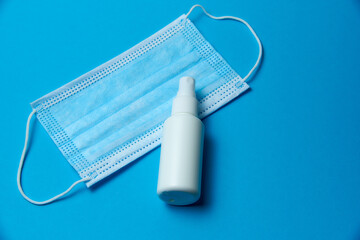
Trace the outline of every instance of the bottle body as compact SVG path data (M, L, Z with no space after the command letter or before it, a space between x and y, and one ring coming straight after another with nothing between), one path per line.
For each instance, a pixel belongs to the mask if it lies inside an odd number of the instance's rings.
M157 193L161 199L169 204L176 205L187 205L195 202L199 199L201 192L201 183L202 161L203 148L204 126L200 119L193 115L186 113L176 113L166 120L164 124L161 152L159 172Z

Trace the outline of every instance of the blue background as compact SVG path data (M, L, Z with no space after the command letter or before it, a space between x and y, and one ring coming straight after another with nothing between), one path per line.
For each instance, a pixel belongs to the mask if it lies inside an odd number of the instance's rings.
M90 190L83 184L65 199L50 205L41 207L30 204L21 197L16 186L16 172L23 145L26 119L31 110L29 103L121 53L168 24L197 2L186 0L176 2L168 1L40 1L0 0L0 105L1 109L0 176L0 239L257 239L360 239L360 67L359 63L360 45L360 0L250 1L225 0L219 1L200 1L211 14L218 15L232 15L244 18L254 27L263 43L265 51L262 67L250 83L251 90L204 120L206 131L204 162L203 195L200 203L190 207L169 207L157 198L156 189L160 148L156 149ZM43 200L61 192L79 177L66 161L40 124L33 120L31 145L23 173L23 184L26 194L37 200ZM197 9L190 17L202 33L240 75L245 76L256 60L257 50L256 43L244 26L235 22L209 20Z

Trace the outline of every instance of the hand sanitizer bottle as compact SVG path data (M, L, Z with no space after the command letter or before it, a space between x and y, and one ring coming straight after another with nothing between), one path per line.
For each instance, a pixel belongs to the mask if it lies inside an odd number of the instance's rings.
M158 180L157 193L162 200L171 205L186 205L194 203L199 199L201 190L202 155L203 151L204 125L198 117L198 102L195 93L195 82L193 78L189 77L181 77L179 85L179 89L177 95L173 101L172 112L171 116L164 123L159 172Z

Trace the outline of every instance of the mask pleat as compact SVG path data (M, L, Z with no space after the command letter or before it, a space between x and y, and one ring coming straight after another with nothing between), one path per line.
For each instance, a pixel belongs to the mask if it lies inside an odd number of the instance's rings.
M154 96L150 93L155 90L162 93L161 98L157 98L159 102L154 102L153 107L155 107L160 104L161 99L167 100L173 96L167 91L163 89L167 87L161 85L165 84L170 79L174 78L176 75L180 74L185 70L195 65L199 58L194 52L190 52L186 57L181 59L173 64L165 67L147 79L143 79L142 83L135 86L124 92L115 98L104 104L99 108L89 113L82 118L65 128L68 135L74 138L86 131L91 127L95 126L106 120L114 114L129 106L134 102L142 98L148 98Z
M179 75L189 74L189 72L196 72L199 78L207 76L213 71L211 68L198 68L207 63L203 63L199 64L193 65L188 69L181 68L185 71L180 71L175 74L163 84L135 101L116 112L106 119L82 134L74 138L74 143L80 150L84 150L90 147L94 144L101 141L114 141L112 140L105 140L115 132L119 139L119 143L130 139L138 135L137 131L146 131L147 127L140 124L147 121L153 124L149 127L151 127L159 123L154 119L161 119L158 121L163 121L170 113L170 108L164 109L159 113L155 113L158 106L166 102L171 102L177 91ZM123 128L128 130L128 125L131 125L135 127L131 131L130 137L124 139L117 133ZM144 122L143 120L146 115L149 117ZM131 124L135 121L138 125ZM92 138L86 137L88 136L92 136Z
M54 105L51 109L52 114L57 118L63 128L64 128L77 121L86 115L90 112L95 111L100 107L123 93L128 91L135 86L138 86L144 83L144 80L151 76L165 67L171 65L194 50L194 47L185 40L181 35L181 33L177 33L174 37L161 44L162 47L158 47L155 52L151 50L145 55L141 56L135 60L108 75L104 78L73 96L64 100L59 104Z

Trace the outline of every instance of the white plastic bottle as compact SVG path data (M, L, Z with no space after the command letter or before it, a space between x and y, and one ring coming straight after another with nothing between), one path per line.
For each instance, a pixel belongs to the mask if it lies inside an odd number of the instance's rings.
M173 102L172 111L172 115L164 123L159 172L158 180L157 193L162 200L171 205L186 205L194 203L199 199L201 191L202 156L203 151L204 125L198 117L198 102L195 93L195 83L193 78L189 77L182 77L180 80L178 93Z

